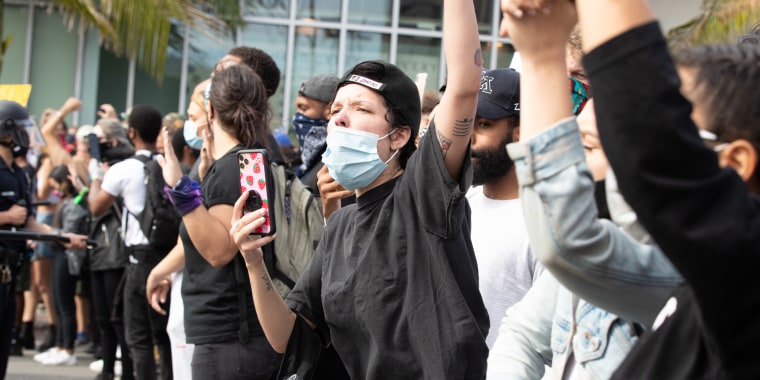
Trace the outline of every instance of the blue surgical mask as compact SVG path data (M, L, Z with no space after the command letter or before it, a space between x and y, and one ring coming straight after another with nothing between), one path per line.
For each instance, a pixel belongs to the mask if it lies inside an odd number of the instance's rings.
M299 146L303 147L305 142L304 141L305 137L313 126L326 126L329 120L325 119L317 119L309 117L299 112L295 112L294 116L292 121L294 130L298 138Z
M197 136L197 132L198 128L196 123L191 120L187 120L184 124L183 131L183 136L187 144L193 149L200 150L204 141L201 138Z
M327 137L327 148L322 157L323 162L328 168L330 175L343 187L348 190L354 190L368 186L384 171L388 164L397 154L399 149L385 162L380 159L377 152L377 142L388 137L394 130L384 136L380 137L372 133L340 127L336 127Z

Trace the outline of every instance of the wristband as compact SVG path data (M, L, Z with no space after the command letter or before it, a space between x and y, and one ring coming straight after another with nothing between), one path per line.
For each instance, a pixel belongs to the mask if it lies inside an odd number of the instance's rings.
M183 216L189 213L202 204L202 195L200 187L198 183L189 179L187 176L183 176L177 184L177 185L172 188L165 186L164 191L181 216Z

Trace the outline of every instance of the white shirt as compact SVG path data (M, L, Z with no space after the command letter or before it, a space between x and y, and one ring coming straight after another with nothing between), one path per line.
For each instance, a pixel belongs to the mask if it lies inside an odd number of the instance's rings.
M126 159L113 165L105 174L101 186L101 190L106 192L112 196L117 197L121 196L124 202L124 209L122 215L122 233L125 244L127 247L139 245L148 244L148 240L141 230L139 222L134 215L138 215L143 211L146 193L146 186L144 182L144 164L140 161L136 159ZM139 150L136 154L151 156L150 152L146 150Z
M500 323L508 308L522 299L544 268L530 252L527 230L522 211L521 201L517 199L509 200L496 200L486 197L481 186L470 188L466 196L471 206L472 223L471 238L478 264L479 274L479 288L490 319L490 328L486 343L491 349L498 334Z

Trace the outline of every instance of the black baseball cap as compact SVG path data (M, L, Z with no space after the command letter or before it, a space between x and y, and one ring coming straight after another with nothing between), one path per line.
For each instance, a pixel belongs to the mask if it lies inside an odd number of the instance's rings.
M411 141L415 139L417 135L421 118L421 105L417 87L414 81L395 65L380 60L362 62L348 70L339 83L338 88L349 83L359 84L380 93L385 99L389 106L398 110L397 114L398 118L397 122L403 125L408 125L412 131Z
M519 73L512 69L495 69L485 71L482 76L476 115L485 119L496 120L511 116L519 116L520 107L519 84Z

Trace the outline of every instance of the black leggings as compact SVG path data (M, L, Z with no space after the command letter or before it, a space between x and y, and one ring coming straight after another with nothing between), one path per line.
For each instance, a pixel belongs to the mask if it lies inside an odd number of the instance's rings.
M126 343L124 332L124 327L121 314L114 318L113 304L115 300L121 298L122 294L117 294L118 285L124 274L124 268L108 270L95 270L91 272L92 303L98 328L100 332L101 340L100 340L103 362L103 373L113 374L116 355L117 345L121 346L122 358L123 379L132 378L132 363Z
M76 308L74 299L77 281L79 277L70 275L68 263L65 253L61 250L56 250L54 255L53 272L53 279L52 286L57 323L56 338L56 346L66 349L73 350L77 332Z

